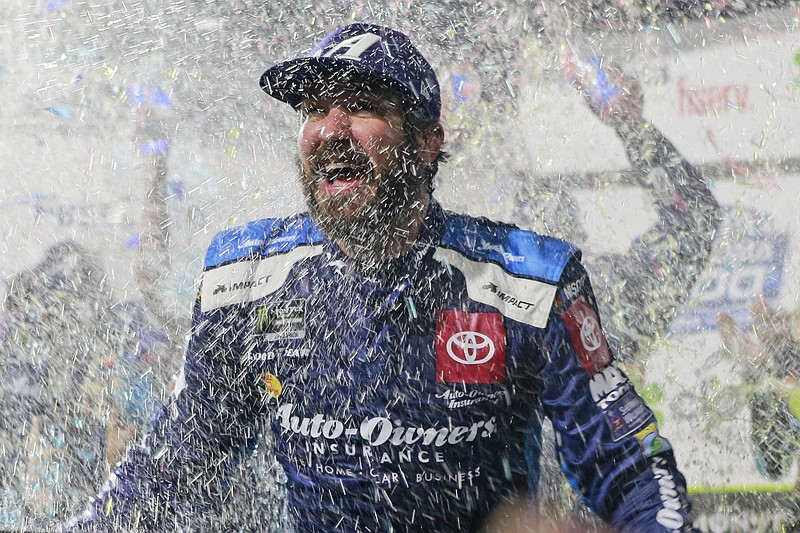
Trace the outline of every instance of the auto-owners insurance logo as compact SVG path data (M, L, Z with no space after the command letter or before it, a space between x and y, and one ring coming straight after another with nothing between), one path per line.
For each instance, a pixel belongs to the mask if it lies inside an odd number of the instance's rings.
M435 344L436 360L436 381L442 383L455 383L476 384L499 383L505 381L506 331L500 313L472 313L448 310L440 310L437 314L437 332Z

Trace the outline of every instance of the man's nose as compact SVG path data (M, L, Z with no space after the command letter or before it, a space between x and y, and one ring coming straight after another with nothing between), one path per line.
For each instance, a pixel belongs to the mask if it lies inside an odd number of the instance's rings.
M321 131L322 137L326 140L330 140L345 139L350 137L351 129L351 119L349 111L346 108L338 106L332 106L329 110L326 116L326 121Z

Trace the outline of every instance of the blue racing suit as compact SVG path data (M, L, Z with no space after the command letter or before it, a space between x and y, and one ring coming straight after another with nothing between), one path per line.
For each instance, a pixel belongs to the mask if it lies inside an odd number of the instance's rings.
M225 498L225 471L251 449L263 421L274 431L277 457L286 472L286 497L291 527L300 532L353 531L474 531L495 507L511 498L536 494L543 416L552 419L560 461L568 480L597 514L623 531L691 531L690 505L668 441L659 435L654 417L615 362L601 329L591 288L577 249L565 242L493 222L449 213L433 202L421 234L407 255L370 271L350 259L305 215L259 221L218 234L209 248L185 363L172 397L163 405L142 445L132 447L78 523L87 529L155 528L184 508L199 509Z

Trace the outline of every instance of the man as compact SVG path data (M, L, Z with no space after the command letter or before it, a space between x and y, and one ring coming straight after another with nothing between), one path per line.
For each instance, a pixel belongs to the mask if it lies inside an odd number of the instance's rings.
M266 93L297 108L302 118L297 161L309 212L285 219L266 219L218 234L209 249L184 368L173 393L141 446L133 447L79 522L85 527L154 529L180 512L213 506L226 496L225 473L251 449L263 421L268 421L275 437L276 454L285 471L289 528L298 531L475 531L494 508L517 497L536 494L543 414L553 419L561 463L568 478L596 513L616 527L634 531L684 531L692 529L684 482L667 441L659 436L653 415L617 367L601 330L593 295L576 247L509 226L447 213L432 198L432 181L443 155L439 87L434 71L405 35L387 28L358 22L332 32L309 56L279 63L265 72L260 81Z
M642 89L637 80L626 74L616 65L593 58L582 60L571 58L565 62L564 71L570 82L580 90L592 110L601 122L613 129L623 145L631 165L628 177L646 194L658 218L656 222L634 240L625 252L599 255L584 254L584 262L596 284L603 281L603 289L598 296L606 332L614 335L619 351L614 354L629 364L644 364L648 347L654 340L666 335L679 309L687 301L696 282L708 262L721 221L720 207L710 190L703 175L688 162L667 138L643 117L644 98ZM547 192L552 203L534 201L544 191L535 189L537 180L527 179L529 193L521 196L535 199L521 203L515 215L534 227L543 227L578 243L586 240L586 233L578 222L580 216L575 210L576 200L567 188Z

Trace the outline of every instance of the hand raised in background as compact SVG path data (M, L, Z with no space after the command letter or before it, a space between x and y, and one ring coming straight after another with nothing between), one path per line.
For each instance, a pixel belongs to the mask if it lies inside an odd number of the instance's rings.
M619 130L625 127L642 121L644 101L643 92L640 84L634 77L624 73L620 66L612 62L596 56L583 59L577 58L573 55L566 59L562 71L567 79L581 94L595 115L605 124Z

